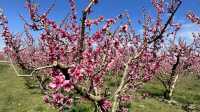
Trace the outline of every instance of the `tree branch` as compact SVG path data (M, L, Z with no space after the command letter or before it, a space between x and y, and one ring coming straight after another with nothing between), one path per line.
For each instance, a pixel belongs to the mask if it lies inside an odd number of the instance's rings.
M0 63L9 63L9 61L0 61Z
M90 9L94 3L94 2L95 1L91 0L87 7L83 10L82 14L81 27L81 36L79 40L78 41L79 49L77 55L78 56L77 61L77 62L81 63L80 62L82 59L82 53L84 50L84 44L85 30L85 22L87 18L87 16L89 12Z
M74 84L74 87L77 92L82 96L83 96L92 101L101 101L103 98L100 96L94 95L89 93L89 91L88 93L86 89L80 86Z
M45 66L34 69L31 73L32 74L26 75L21 75L17 70L15 67L11 58L9 58L9 59L11 66L16 74L17 76L22 77L32 77L34 72L35 72L42 69L51 68L55 66L53 65Z
M156 79L158 79L162 84L165 88L165 89L169 89L168 88L166 81L164 81L161 77L157 76L156 75Z
M126 77L127 79L129 65L132 61L133 60L134 60L140 57L142 54L144 50L143 48L141 51L134 56L131 56L126 64L125 63L125 68L123 74L123 78L122 76L121 82L119 86L115 92L114 95L114 99L112 108L112 112L116 112L116 111L118 107L118 103L119 105L118 101L118 97L121 91L126 83L125 84Z
M176 70L180 62L180 56L181 54L180 53L176 56L177 60L176 58L176 63L173 65L171 75L169 81L169 86L170 86L173 80L176 73Z
M151 43L156 41L162 38L163 35L166 30L166 29L172 20L175 14L182 3L183 2L179 0L178 3L178 4L175 9L171 14L164 26L164 28L163 28L158 36L154 35L153 37L156 37L152 40L148 41L148 44L152 44Z

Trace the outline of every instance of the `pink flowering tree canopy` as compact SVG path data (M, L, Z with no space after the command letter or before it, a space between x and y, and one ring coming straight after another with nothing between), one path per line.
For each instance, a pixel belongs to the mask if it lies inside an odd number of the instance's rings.
M87 6L83 9L81 18L78 19L75 0L69 0L71 12L69 16L64 17L60 24L48 17L55 4L54 3L43 13L39 12L37 5L30 0L26 0L26 7L28 10L31 20L27 21L21 14L20 16L24 23L24 33L20 33L14 34L9 30L8 23L6 16L1 11L0 18L0 24L2 27L2 36L6 44L5 51L11 59L24 70L38 72L39 76L43 76L51 80L46 84L42 85L45 92L44 101L52 106L62 111L71 109L75 102L85 100L92 103L94 106L94 110L98 112L106 112L110 111L115 112L127 112L128 109L124 102L132 101L135 91L145 83L152 79L158 71L163 70L163 64L167 61L174 61L174 56L184 55L185 57L188 53L182 53L181 49L186 49L187 46L181 43L171 49L173 52L167 50L165 55L162 54L163 47L167 41L168 37L176 37L176 33L181 27L181 25L175 22L173 18L176 12L182 3L181 0L173 0L166 6L164 0L151 0L156 12L156 17L149 15L144 11L144 18L139 22L142 26L142 33L139 33L134 30L129 14L125 12L115 17L107 19L101 16L95 19L89 19L88 16L91 12L96 10L92 7L102 1L94 0L89 0ZM110 86L108 79L112 78L117 77L116 79L110 79L114 81L114 86ZM38 32L40 35L36 38L30 33L33 31ZM167 17L167 20L162 18Z

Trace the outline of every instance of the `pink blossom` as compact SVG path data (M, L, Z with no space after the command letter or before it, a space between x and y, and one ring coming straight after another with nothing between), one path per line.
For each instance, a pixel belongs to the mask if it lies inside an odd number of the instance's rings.
M43 98L43 99L45 103L49 103L50 102L49 99L50 99L49 96L45 95Z
M71 82L69 81L71 80L65 80L62 86L63 86L64 90L67 92L69 92L74 88Z
M64 98L64 95L60 93L56 93L52 95L52 97L53 103L54 103L58 104L63 102Z
M70 97L65 97L64 99L64 103L70 108L72 105L73 99Z
M108 62L107 68L108 70L112 68L114 66L115 60L113 58L110 62L109 64Z
M122 101L126 102L131 100L131 96L127 95L123 95L125 96L121 96L120 99Z
M104 111L108 111L112 106L112 102L106 99L105 99L101 101L101 107Z
M60 89L62 86L65 80L65 77L62 75L57 76L53 77L53 81L50 83L49 82L49 87L53 89Z
M123 27L122 25L122 30L123 32L127 32L128 30L128 25L126 23Z
M77 66L75 67L70 69L69 71L71 76L77 80L82 80L83 76L84 70L81 66Z

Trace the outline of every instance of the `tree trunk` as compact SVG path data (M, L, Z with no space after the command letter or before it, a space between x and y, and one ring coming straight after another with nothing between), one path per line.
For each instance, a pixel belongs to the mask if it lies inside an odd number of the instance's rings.
M177 81L179 77L179 75L177 73L176 75L172 81L170 85L169 92L169 98L171 99L175 86Z
M175 88L175 86L179 77L179 74L176 74L174 78L173 76L173 80L171 80L168 90L167 88L166 91L164 93L164 98L170 100L171 100L171 98Z
M174 64L172 68L172 72L170 78L168 82L169 82L168 85L168 87L164 93L164 98L170 100L171 100L172 95L175 88L176 83L179 77L179 74L177 73L176 72L178 66L180 61L180 53L176 56L177 58L176 63Z

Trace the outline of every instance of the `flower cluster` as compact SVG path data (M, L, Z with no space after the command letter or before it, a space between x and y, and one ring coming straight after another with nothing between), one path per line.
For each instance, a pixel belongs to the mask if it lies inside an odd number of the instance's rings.
M200 18L194 14L194 13L190 11L190 12L187 13L187 18L193 22L193 23L200 24Z
M172 22L165 24L163 24L161 13L164 14L164 0L151 0L157 12L158 16L155 21L152 21L153 17L148 16L145 20L143 25L144 31L140 36L133 29L128 14L121 14L114 18L106 19L102 16L96 19L92 20L87 17L93 5L97 4L99 0L91 0L87 7L83 11L83 16L81 22L77 22L76 7L75 0L69 0L71 11L69 20L65 21L65 17L60 25L55 21L48 18L49 11L53 8L50 7L48 11L42 15L39 14L37 7L31 0L27 0L26 6L30 14L31 19L31 23L25 23L26 27L26 35L28 42L25 44L19 39L12 35L7 27L7 23L3 24L3 36L5 40L7 48L20 48L17 46L25 46L25 48L16 52L17 58L11 58L16 60L25 59L21 65L25 66L24 68L30 68L34 69L41 68L40 65L52 65L40 70L50 82L45 87L46 95L44 99L45 102L61 110L68 109L73 106L74 96L79 96L96 104L99 111L106 112L112 109L113 112L119 111L126 112L129 110L119 104L123 102L128 102L132 100L132 98L129 93L133 93L145 83L153 78L160 69L164 57L158 47L165 43L159 40L165 40L164 35L170 32L164 33L168 31L176 32L180 27ZM107 85L109 76L112 80L117 82L114 88L117 88L114 94L107 94L112 88ZM34 43L34 39L30 34L29 30L38 31L39 34L38 41ZM94 26L98 26L98 28L94 28L92 31L87 29ZM116 27L121 20L123 23L120 27ZM119 82L112 77L116 76L120 78ZM4 16L0 16L0 20L4 22ZM180 49L185 49L184 45L180 44ZM173 56L168 60L173 62ZM163 25L167 25L165 30ZM174 52L179 50L175 49Z
M65 97L63 94L59 93L55 93L49 96L47 96L47 95L43 97L43 100L47 103L48 103L53 106L60 108L60 110L64 110L65 108L69 108L73 105L72 104L73 99L70 97Z
M62 75L57 76L53 77L52 81L49 85L50 88L58 90L59 89L63 88L66 92L70 92L73 88L73 87L72 83L68 80L65 80L65 77Z
M101 16L98 18L93 20L87 19L85 22L85 23L87 27L91 27L91 25L94 25L92 24L97 25L100 23L105 19L103 18L105 17Z
M107 112L112 106L112 102L108 100L104 99L105 100L101 100L100 103L101 107L104 112Z

